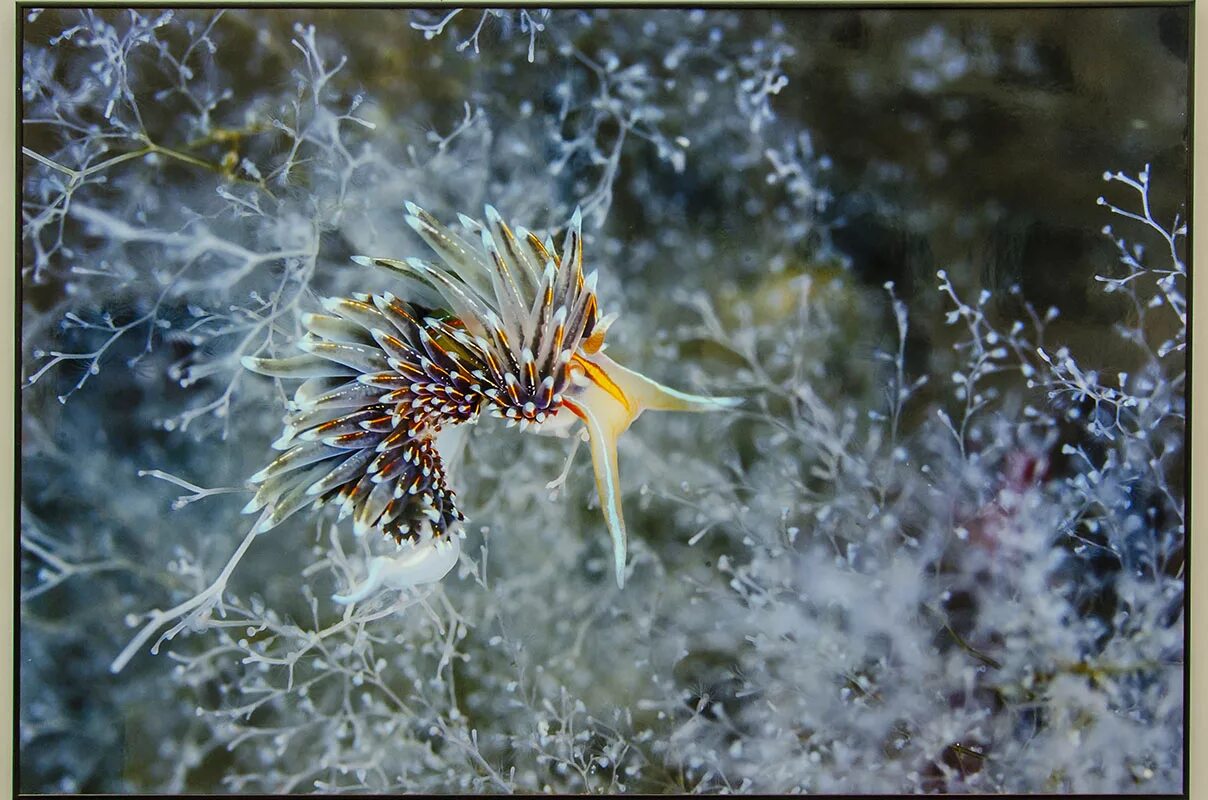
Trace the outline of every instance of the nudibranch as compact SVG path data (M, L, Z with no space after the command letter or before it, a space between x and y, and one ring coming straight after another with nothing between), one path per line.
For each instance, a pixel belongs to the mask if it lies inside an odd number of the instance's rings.
M671 389L617 363L604 353L609 317L601 318L596 295L597 272L584 275L581 215L575 210L561 249L518 226L514 234L492 207L485 208L485 224L460 215L464 235L450 229L410 202L404 219L440 257L440 263L355 256L353 262L392 270L399 278L400 292L322 299L323 313L304 314L300 354L283 358L243 358L245 368L271 377L304 379L294 394L282 435L272 446L283 454L249 479L256 491L244 512L264 511L260 529L269 529L308 504L336 503L340 519L351 515L357 535L376 529L393 538L401 551L394 557L376 557L364 584L336 601L358 601L383 584L398 588L440 580L457 562L463 517L446 473L464 423L475 423L484 412L534 432L563 436L575 433L589 442L599 500L612 541L616 582L623 589L627 549L617 465L617 439L644 410L707 411L736 405L737 399L696 396Z

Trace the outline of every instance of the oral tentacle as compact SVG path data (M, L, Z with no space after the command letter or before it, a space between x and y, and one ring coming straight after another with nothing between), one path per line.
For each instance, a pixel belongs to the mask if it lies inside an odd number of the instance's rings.
M631 419L621 406L603 394L595 394L593 399L565 400L568 407L583 420L587 429L598 497L612 544L614 572L618 588L624 588L627 556L627 535L622 512L617 451L617 443L620 435L628 426Z
M737 407L744 399L736 397L712 397L686 393L661 384L638 372L624 366L602 353L598 353L591 358L622 390L633 401L644 410L700 412L705 412Z

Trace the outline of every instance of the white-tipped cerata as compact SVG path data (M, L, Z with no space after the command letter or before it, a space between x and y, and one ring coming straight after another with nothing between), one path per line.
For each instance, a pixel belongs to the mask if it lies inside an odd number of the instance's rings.
M510 428L588 441L617 584L626 583L627 545L617 451L618 440L643 411L713 411L737 406L739 399L693 395L663 385L605 355L605 335L616 314L601 316L596 292L598 272L585 272L582 215L577 210L561 234L562 250L555 249L553 234L540 237L523 227L510 228L494 208L487 206L482 223L461 216L462 228L454 231L411 202L403 219L431 249L437 260L353 255L353 263L385 270L395 282L388 292L321 298L322 312L301 315L306 332L295 352L277 357L243 356L244 368L276 379L300 381L288 401L281 435L272 446L281 453L248 482L255 495L244 511L265 511L260 530L271 529L301 509L334 505L340 520L351 516L356 536L378 530L401 548L394 557L373 558L365 582L334 598L341 603L357 602L383 587L403 588L439 580L456 564L461 548L455 532L466 521L450 478L468 427L484 416L499 418Z

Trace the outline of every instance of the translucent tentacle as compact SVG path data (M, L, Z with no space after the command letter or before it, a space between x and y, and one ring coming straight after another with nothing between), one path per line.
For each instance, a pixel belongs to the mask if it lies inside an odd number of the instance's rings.
M601 352L591 357L641 410L704 412L736 407L744 401L741 397L709 397L691 394L672 389L618 363Z
M241 362L245 369L272 377L293 378L351 377L357 374L357 369L311 354L305 354L284 358L261 358L249 356L242 357Z
M300 318L303 325L310 333L329 341L350 344L374 345L373 340L364 326L353 321L330 315L313 313L305 313Z
M427 263L415 258L410 258L400 261L394 259L352 256L354 262L362 265L384 267L429 283L439 292L455 315L464 323L471 332L480 335L485 331L482 321L489 313L481 296L468 284L460 284L441 268L434 264Z
M712 398L688 394L671 389L617 363L602 353L586 358L577 355L573 361L583 372L581 393L564 400L569 409L585 423L589 439L598 494L613 546L614 566L618 587L624 586L627 537L621 506L617 452L618 439L644 410L706 411L732 407L742 401L738 398Z
M530 303L537 291L539 270L538 266L525 251L495 209L488 205L485 210L487 221L493 236L499 247L518 268L517 278L523 289L523 295Z
M620 435L629 425L633 418L624 407L604 391L595 391L575 400L566 400L568 407L585 422L588 433L598 495L613 546L615 578L619 588L624 588L627 548L627 536L622 513L617 456L617 442Z
M490 295L490 267L472 244L443 225L430 214L408 201L405 206L409 214L403 218L442 259L453 274L486 297Z

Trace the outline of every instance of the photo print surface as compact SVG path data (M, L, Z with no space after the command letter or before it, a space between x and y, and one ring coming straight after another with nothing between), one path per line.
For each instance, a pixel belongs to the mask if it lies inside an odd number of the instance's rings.
M20 446L18 787L24 792L201 793L1177 793L1184 787L1190 8L779 9L33 8L20 9Z

